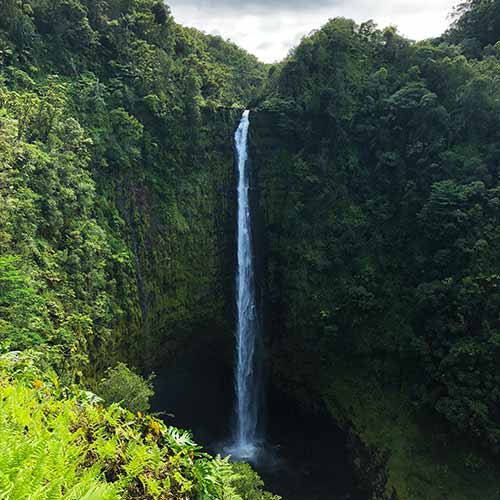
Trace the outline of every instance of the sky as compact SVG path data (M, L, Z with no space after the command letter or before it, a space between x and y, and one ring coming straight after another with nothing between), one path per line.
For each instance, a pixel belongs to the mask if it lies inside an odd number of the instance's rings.
M193 26L207 33L219 35L236 43L265 62L273 62L283 59L288 53L290 49L298 44L302 37L319 28L333 17L349 17L360 23L372 18L380 27L396 24L401 34L411 39L418 40L439 35L446 29L450 22L449 15L460 0L245 0L167 0L177 22L187 26Z

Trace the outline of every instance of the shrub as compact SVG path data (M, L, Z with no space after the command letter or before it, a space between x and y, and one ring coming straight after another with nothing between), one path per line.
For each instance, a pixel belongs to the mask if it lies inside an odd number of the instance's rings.
M281 497L274 495L271 493L264 490L264 482L260 477L251 467L251 466L245 463L232 463L233 471L236 475L236 479L233 481L233 485L243 500L281 500Z
M154 393L152 381L153 377L151 375L147 380L131 370L124 363L119 363L115 367L108 370L105 378L98 384L96 392L104 399L107 404L119 403L132 412L147 412L150 407L150 399Z

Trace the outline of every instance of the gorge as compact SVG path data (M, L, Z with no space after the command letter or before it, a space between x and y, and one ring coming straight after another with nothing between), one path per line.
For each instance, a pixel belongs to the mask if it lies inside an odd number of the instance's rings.
M460 5L450 29L438 38L414 42L393 29L336 17L301 40L284 61L268 66L227 40L178 25L161 0L0 0L0 498L13 500L62 498L172 500L327 500L498 500L500 469L500 299L500 3L496 0L472 0ZM248 465L216 456L228 449L254 465L264 480Z
M268 386L269 394L264 394L263 366L262 325L256 298L256 283L254 255L260 249L253 245L254 222L252 216L252 205L249 194L253 189L249 180L256 177L249 172L251 164L248 154L248 138L250 123L250 112L245 110L235 133L236 197L236 224L237 258L235 289L236 319L234 376L231 372L226 352L212 340L178 355L176 360L158 373L154 410L169 412L171 416L166 420L193 430L196 439L212 452L231 456L232 460L250 462L261 474L268 488L289 500L367 500L369 496L368 485L359 485L349 461L348 443L344 434L324 408L307 408L275 386ZM197 415L196 409L200 406L206 409L202 415ZM234 405L235 415L230 411Z

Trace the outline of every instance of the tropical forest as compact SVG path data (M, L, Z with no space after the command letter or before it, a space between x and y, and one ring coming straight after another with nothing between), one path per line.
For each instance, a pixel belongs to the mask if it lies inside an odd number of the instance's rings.
M264 62L226 37L182 25L163 0L0 0L0 500L500 500L500 0L463 0L450 13L449 27L437 36L415 41L401 34L397 27L334 16L303 37L277 63Z

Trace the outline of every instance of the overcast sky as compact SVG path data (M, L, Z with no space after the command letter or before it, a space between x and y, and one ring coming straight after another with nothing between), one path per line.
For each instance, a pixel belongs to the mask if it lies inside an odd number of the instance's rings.
M182 24L195 27L207 33L216 34L228 38L266 62L272 62L284 58L291 47L297 45L301 38L312 30L318 28L331 18L341 16L352 18L359 22L373 19L380 26L397 25L401 34L416 40L439 35L444 31L450 22L449 15L458 0L245 0L167 0L176 20Z

